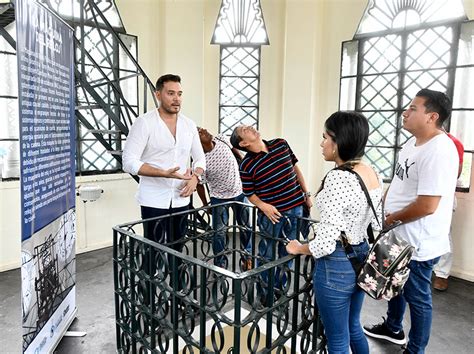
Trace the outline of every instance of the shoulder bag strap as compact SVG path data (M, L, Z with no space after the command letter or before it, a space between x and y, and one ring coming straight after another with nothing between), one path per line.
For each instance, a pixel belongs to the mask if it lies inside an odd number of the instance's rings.
M366 197L368 203L371 208L374 215L380 227L383 228L383 227L379 219L367 188L364 182L358 173L349 168L342 167L341 170L347 171L355 175L358 180L361 187ZM375 239L372 226L371 223L370 223L367 229L369 243L372 244L374 243Z
M364 182L358 173L348 168L341 168L342 170L347 171L355 175L358 180L361 187L366 197L368 203L371 208L374 215L376 219L378 224L382 227L374 206L367 188Z
M348 241L345 231L341 231L341 241L345 251L347 257L351 263L356 275L358 275L361 269L363 264L358 261L355 256L356 256L352 246ZM345 170L355 174L359 177L359 181L361 184L363 190L367 190L363 182L358 174L351 170L347 168L341 167L337 167L332 170ZM373 239L373 232L370 223L368 228L369 242L372 236ZM326 178L328 174L326 174L321 183L318 193L323 189ZM369 202L374 210L373 206L371 203L370 197L367 192L366 196L368 197Z

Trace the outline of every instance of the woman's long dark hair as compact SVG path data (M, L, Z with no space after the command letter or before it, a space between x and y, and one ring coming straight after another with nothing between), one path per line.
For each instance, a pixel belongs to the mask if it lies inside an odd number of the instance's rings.
M369 126L366 117L360 113L352 111L339 111L332 114L325 122L325 130L332 138L338 146L338 153L341 160L345 162L356 159L362 158L365 152L365 148L368 140L369 132Z
M330 116L326 121L324 127L326 132L333 140L337 144L339 157L343 161L343 165L339 166L340 169L346 168L353 169L354 165L358 163L365 153L365 148L368 140L369 132L369 127L367 119L363 114L352 111L337 111ZM318 193L323 189L324 179L319 189Z

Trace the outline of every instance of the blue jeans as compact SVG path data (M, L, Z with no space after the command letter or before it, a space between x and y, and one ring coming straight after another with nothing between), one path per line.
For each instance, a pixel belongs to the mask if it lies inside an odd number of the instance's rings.
M278 248L278 257L281 258L287 256L286 243L282 242L284 238L291 240L296 238L297 231L298 218L302 216L303 212L302 206L298 206L287 211L281 212L282 216L279 222L274 225L263 213L259 212L257 222L260 230L266 237L260 239L258 247L258 254L267 261L265 262L257 262L258 267L259 266L268 261L275 260L275 248ZM258 284L259 293L263 297L267 297L267 288L269 277L269 271L261 272L263 283L262 285ZM280 277L280 268L278 268L275 274L275 288L280 289L286 282L286 278L284 274ZM291 267L291 262L289 262L287 267Z
M313 276L313 282L315 297L328 342L328 351L332 354L344 354L352 352L356 354L369 353L369 347L360 322L360 315L364 298L364 292L356 285L356 275L341 243L337 242L335 251L331 254L317 259ZM368 253L369 247L366 241L358 245L353 245L355 256L359 261L363 261Z
M410 308L411 327L409 332L407 349L409 353L423 354L428 343L430 334L432 318L432 306L431 279L433 268L437 263L440 257L434 259L420 262L412 260L409 264L410 274L401 294L391 299L388 304L387 319L386 323L389 329L395 333L403 329L402 323L407 302Z
M213 237L212 246L214 255L218 255L214 259L214 264L222 267L226 267L227 260L225 255L219 255L226 249L226 241L227 227L229 223L229 205L227 206L218 206L212 208L212 221L214 233ZM251 254L252 250L250 225L249 220L249 208L242 205L236 204L231 206L233 210L237 224L245 228L249 229L249 231L240 230L240 242L246 254ZM245 196L242 194L236 197L227 199L210 198L210 203L213 206L228 202L244 202Z

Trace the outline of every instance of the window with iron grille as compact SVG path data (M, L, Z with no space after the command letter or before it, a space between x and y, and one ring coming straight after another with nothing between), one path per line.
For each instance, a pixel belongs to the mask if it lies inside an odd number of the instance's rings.
M211 43L220 45L220 81L219 104L219 132L230 136L236 126L243 125L250 125L258 129L260 68L261 44L269 44L259 0L222 0L221 7Z
M253 126L258 128L259 92L260 47L247 47L221 46L220 81L219 125L219 132L225 134L230 135L235 127L242 124Z
M341 110L355 110L362 113L368 118L370 130L365 159L376 167L386 181L390 181L393 175L398 152L411 135L402 128L401 114L418 91L425 88L446 92L453 101L453 112L450 120L445 128L462 141L465 147L463 172L458 182L458 190L468 191L470 187L472 161L474 149L474 91L471 84L474 77L474 56L473 51L474 23L466 20L457 3L449 1L454 8L446 11L447 1L411 1L412 7L402 6L406 2L385 0L387 1L370 1L354 39L343 43L342 48L340 90L340 100L339 105ZM440 18L440 12L434 12L430 6L434 6L440 11L444 10L445 19Z

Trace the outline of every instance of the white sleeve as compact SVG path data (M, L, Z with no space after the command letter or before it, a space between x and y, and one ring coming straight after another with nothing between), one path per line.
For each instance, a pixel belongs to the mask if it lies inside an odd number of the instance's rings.
M193 135L192 139L191 152L191 156L193 160L193 171L197 168L201 168L206 171L206 167L205 156L199 136L196 126L192 130Z
M132 126L127 137L123 151L122 160L123 170L133 175L137 175L139 170L144 163L141 159L144 150L148 141L149 131L148 127L146 123L145 119L138 117Z
M355 196L351 181L349 180L350 172L335 170L329 172L324 183L324 187L319 193L317 197L319 199L317 205L320 205L320 223L316 226L315 238L309 244L309 249L315 258L319 258L333 253L336 247L336 241L340 240L341 231L347 230L344 218L343 211L345 206L352 203Z

